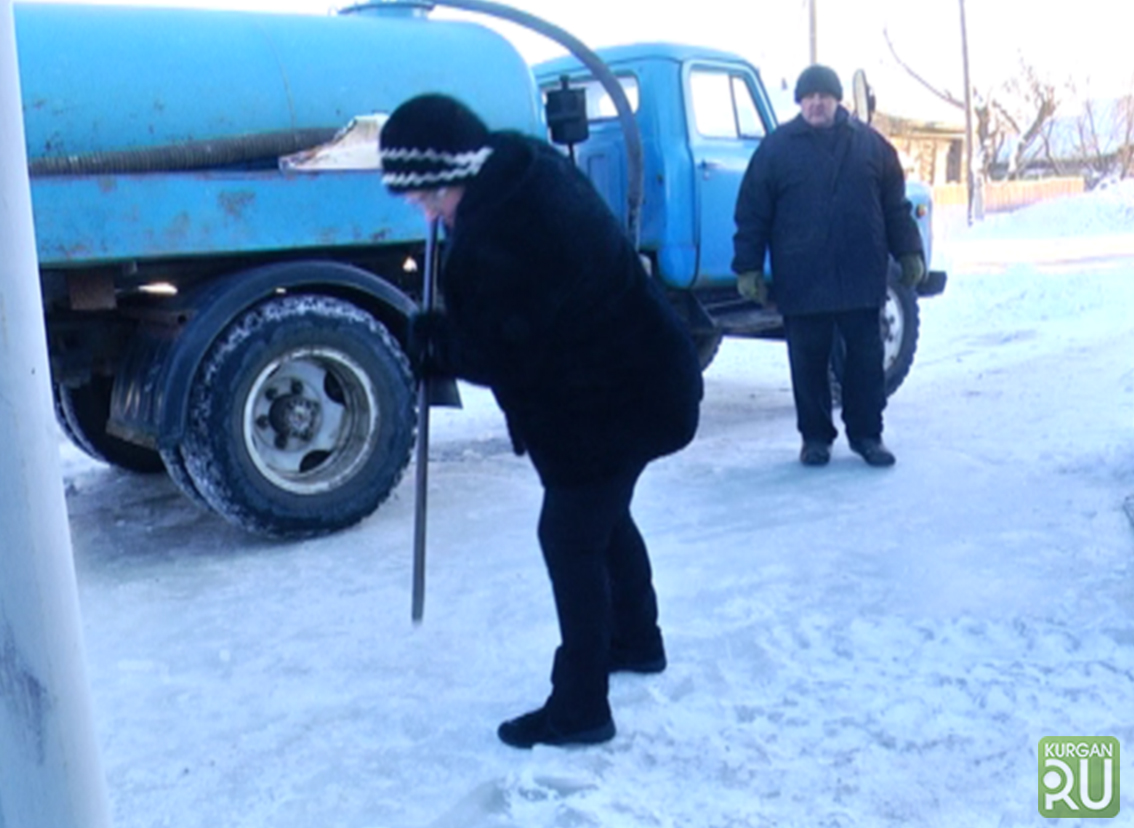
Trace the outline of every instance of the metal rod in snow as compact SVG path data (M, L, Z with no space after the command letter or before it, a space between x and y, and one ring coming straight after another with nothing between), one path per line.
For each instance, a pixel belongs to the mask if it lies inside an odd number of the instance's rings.
M427 512L427 483L430 405L429 392L430 382L426 376L418 382L418 426L417 430L413 564L413 579L411 617L414 623L420 623L423 617L425 592L425 568ZM423 307L426 312L434 310L436 283L438 230L438 220L434 218L430 222L425 251L423 301Z
M42 301L36 255L18 69L12 0L0 0L0 251L0 467L0 523L4 536L0 548L0 826L67 826L71 828L104 828L109 825L109 808L94 728L84 654L78 596L59 456L59 435L53 414Z

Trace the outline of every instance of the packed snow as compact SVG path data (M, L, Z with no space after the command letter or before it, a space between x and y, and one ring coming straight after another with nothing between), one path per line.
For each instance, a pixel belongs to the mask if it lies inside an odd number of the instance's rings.
M480 828L560 826L808 826L1038 826L1037 745L1042 736L1114 736L1134 756L1134 531L1122 508L1134 487L1134 185L1128 183L966 225L942 215L935 264L950 271L945 294L921 302L921 335L915 367L886 410L886 440L899 458L893 470L870 469L839 441L830 467L801 468L783 343L728 340L708 371L701 428L691 447L650 467L640 484L634 510L651 549L670 666L661 676L613 676L611 694L618 734L611 743L583 749L512 750L496 740L498 722L543 703L557 634L551 596L534 534L541 490L526 460L514 457L490 395L465 386L465 410L432 413L427 596L424 623L410 623L413 474L379 511L356 528L322 539L283 544L250 537L190 504L164 479L141 478L88 461L67 444L62 449L95 717L115 828ZM1117 824L1130 824L1134 801L1126 792Z

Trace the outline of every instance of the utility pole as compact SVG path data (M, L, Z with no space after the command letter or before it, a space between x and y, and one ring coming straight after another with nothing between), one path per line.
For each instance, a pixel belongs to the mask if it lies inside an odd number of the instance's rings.
M973 136L972 109L972 90L970 75L965 6L965 0L959 0L963 68L965 119L965 160L967 203L967 223L972 226L974 218L975 179L973 168Z
M807 0L809 9L809 62L813 65L818 63L817 44L817 17L816 6L817 0Z
M83 650L77 590L59 457L59 439L53 412L27 164L12 0L0 0L0 252L0 474L0 705L0 827L105 828L109 825L109 810L93 723Z

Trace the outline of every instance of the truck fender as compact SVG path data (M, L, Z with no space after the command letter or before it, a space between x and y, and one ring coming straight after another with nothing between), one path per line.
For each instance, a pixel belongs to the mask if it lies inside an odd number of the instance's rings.
M336 296L359 305L387 325L396 338L404 338L406 318L419 308L413 300L391 283L363 269L337 262L309 260L259 266L215 280L179 295L175 317L145 322L133 339L118 370L111 406L113 430L126 438L164 450L178 445L185 432L189 397L195 375L209 347L226 327L251 307L279 293L306 293Z

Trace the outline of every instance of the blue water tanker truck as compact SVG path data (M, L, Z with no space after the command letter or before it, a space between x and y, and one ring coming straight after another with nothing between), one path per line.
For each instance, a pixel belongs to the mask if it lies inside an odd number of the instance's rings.
M66 434L88 454L135 473L167 473L185 495L244 529L269 536L300 537L338 531L372 514L394 489L408 464L418 422L413 380L403 349L407 318L421 302L426 226L416 209L384 192L377 166L377 133L383 118L409 96L438 91L460 97L494 127L548 136L545 99L566 85L585 105L574 124L590 137L566 147L621 216L632 215L643 258L689 323L707 365L723 335L782 337L782 322L774 311L738 298L728 264L735 194L744 163L775 121L757 71L736 55L670 44L646 44L601 52L631 100L641 159L628 152L626 124L588 62L569 58L530 68L509 41L485 25L433 16L430 3L405 0L360 5L326 17L213 10L16 3L15 19L35 228L57 415ZM909 369L917 336L917 295L894 283L883 321L893 391ZM915 206L928 243L931 205L924 193ZM711 113L697 100L703 89L715 102Z

